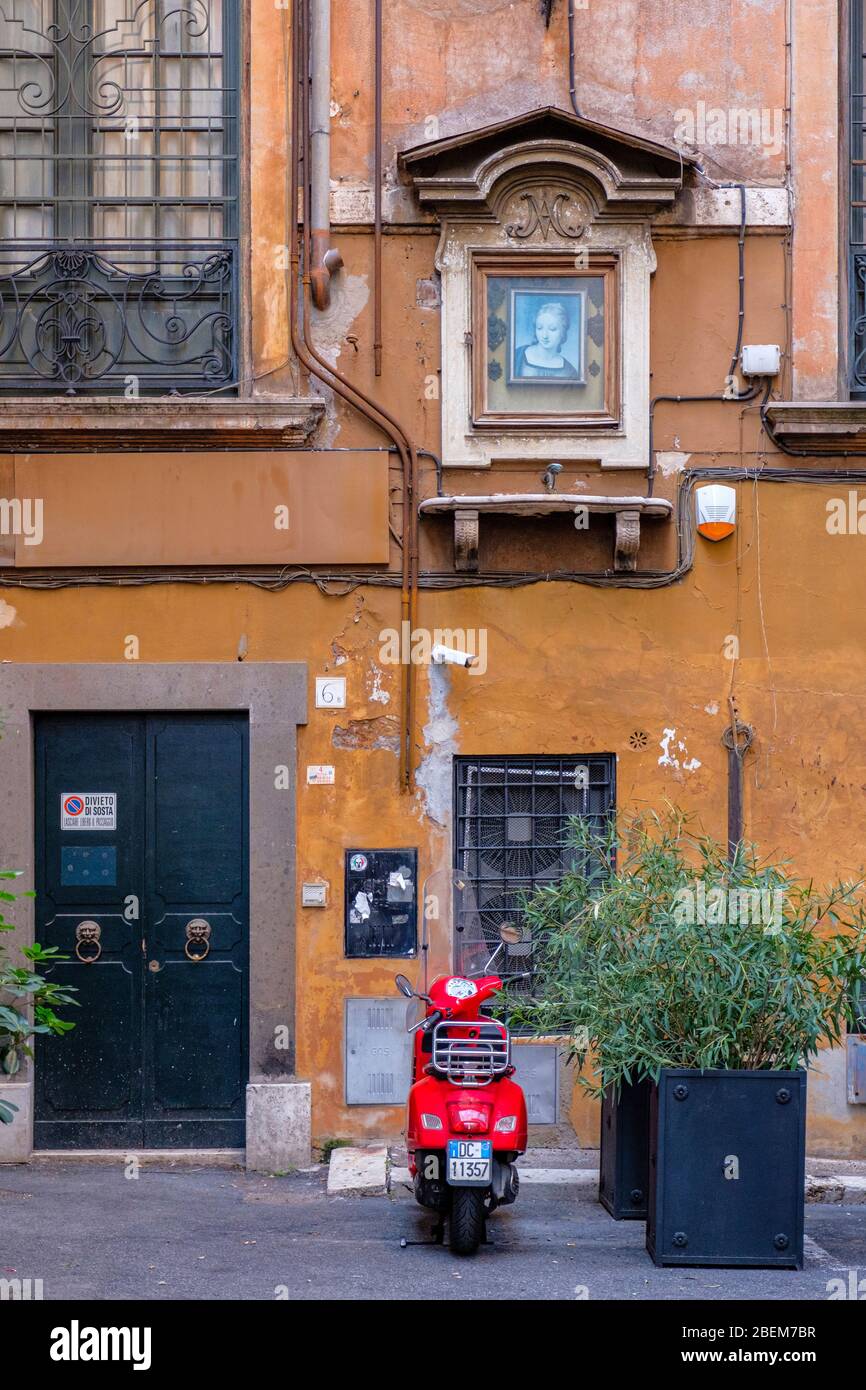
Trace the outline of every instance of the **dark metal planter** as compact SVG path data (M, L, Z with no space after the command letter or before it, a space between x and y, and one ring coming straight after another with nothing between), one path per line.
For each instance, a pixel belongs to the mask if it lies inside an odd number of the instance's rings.
M806 1087L806 1071L772 1071L664 1069L650 1097L650 1168L647 1249L657 1265L803 1268Z
M652 1084L649 1080L629 1085L624 1083L617 1094L612 1087L606 1092L602 1102L600 1156L599 1201L615 1220L647 1220L649 1157L649 1107Z

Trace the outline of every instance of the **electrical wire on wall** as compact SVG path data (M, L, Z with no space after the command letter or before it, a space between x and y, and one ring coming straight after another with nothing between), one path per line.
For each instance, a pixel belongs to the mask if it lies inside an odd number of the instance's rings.
M567 17L568 29L569 57L569 92L572 108L576 117L581 117L581 112L577 104L575 67L576 63L575 16L575 0L568 0L568 13Z
M649 496L653 496L656 470L654 436L655 410L660 403L700 403L733 401L742 403L756 398L761 392L758 384L741 394L735 388L737 367L742 347L745 316L745 248L747 213L746 190L744 184L735 184L740 194L740 214L738 244L738 305L736 342L723 392L697 395L663 394L653 397L649 407L647 490Z

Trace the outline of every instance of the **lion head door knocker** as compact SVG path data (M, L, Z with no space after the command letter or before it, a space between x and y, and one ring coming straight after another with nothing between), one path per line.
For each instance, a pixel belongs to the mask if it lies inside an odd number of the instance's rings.
M101 934L101 928L95 921L87 920L79 923L76 928L75 933L76 942L75 947L75 954L82 963L89 964L95 963L101 957L102 949L100 940Z
M185 946L185 953L188 959L196 963L203 961L209 953L210 949L211 926L204 918L195 918L188 922L186 929L187 940Z

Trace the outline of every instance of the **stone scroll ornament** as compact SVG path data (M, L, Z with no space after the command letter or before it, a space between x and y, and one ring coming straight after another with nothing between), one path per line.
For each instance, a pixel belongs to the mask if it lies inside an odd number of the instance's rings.
M584 235L587 225L583 211L570 193L563 191L547 191L531 192L525 191L520 196L520 201L525 205L522 210L523 221L509 223L504 229L507 236L526 241L540 231L543 241L548 241L551 231L561 238L577 240Z

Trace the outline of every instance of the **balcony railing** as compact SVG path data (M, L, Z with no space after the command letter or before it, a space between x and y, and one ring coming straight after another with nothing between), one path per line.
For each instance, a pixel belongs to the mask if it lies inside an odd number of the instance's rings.
M158 246L129 249L88 244L5 248L0 266L0 393L122 394L133 398L138 394L205 391L232 385L237 379L237 246L161 242Z

